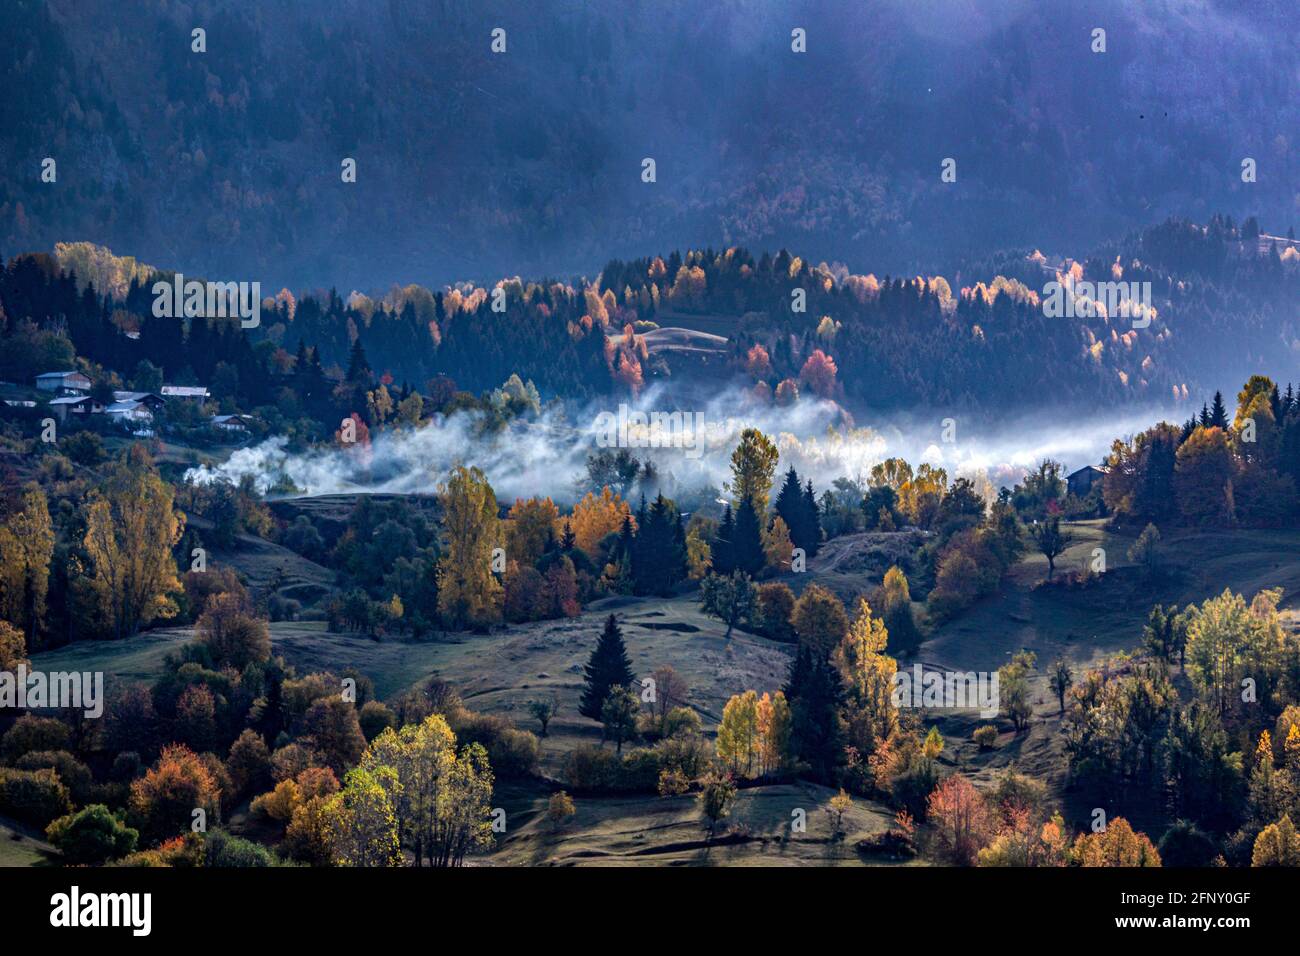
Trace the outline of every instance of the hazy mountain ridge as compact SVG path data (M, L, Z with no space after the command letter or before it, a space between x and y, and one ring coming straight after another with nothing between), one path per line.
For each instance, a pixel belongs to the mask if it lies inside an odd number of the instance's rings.
M971 3L791 6L746 0L703 12L683 2L580 6L466 2L319 5L299 2L251 10L226 1L183 8L154 0L124 8L104 0L20 0L1 11L0 59L7 64L0 161L17 174L0 183L0 250L9 255L76 235L152 261L188 261L196 272L291 285L378 286L519 274L590 274L610 255L633 256L658 248L728 244L790 249L879 271L940 270L989 246L1089 244L1171 213L1204 220L1212 210L1258 215L1269 230L1284 233L1300 202L1290 139L1299 126L1297 28L1285 2L1251 5L1248 19L1224 3L1100 4L1082 13L1065 4L1002 3L993 15ZM1088 33L1097 24L1108 28L1108 53L1091 54ZM1239 160L1249 154L1259 162L1259 182L1240 183ZM39 182L40 158L59 159L59 183ZM790 53L790 28L808 29L808 54ZM358 183L338 181L343 156L358 159ZM208 30L208 54L190 53L189 30ZM507 54L489 53L491 28L508 30ZM958 159L958 183L939 182L940 160ZM658 183L640 183L640 161L657 161Z

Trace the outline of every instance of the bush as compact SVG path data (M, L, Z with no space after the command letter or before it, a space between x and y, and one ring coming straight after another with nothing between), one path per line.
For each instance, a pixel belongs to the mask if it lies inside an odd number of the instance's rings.
M896 860L909 859L916 856L918 851L911 834L904 830L896 828L886 830L872 834L857 843L857 851L865 855Z
M109 860L128 855L134 851L138 840L138 831L125 825L102 804L92 804L73 814L66 815L52 822L46 829L47 840L59 850L68 863L79 865L99 865Z
M975 730L973 734L973 740L978 745L980 750L988 750L993 749L999 736L997 728L993 725L982 725Z
M792 590L784 583L774 582L760 585L758 589L756 615L761 632L771 639L788 643L795 643L797 638L791 622L791 617L796 602Z
M43 828L56 819L72 811L72 801L68 790L53 769L23 770L8 768L0 768L0 813Z
M373 741L385 728L396 727L396 717L390 708L378 701L371 700L366 702L360 710L359 721L363 734L367 742Z
M90 769L69 752L61 751L34 751L26 754L15 763L17 769L30 770L51 769L57 774L60 780L68 789L73 802L79 804L86 802L94 781Z
M461 708L450 716L449 722L461 746L478 742L487 750L490 766L498 778L527 777L535 772L540 756L540 745L537 737L530 732L517 729L505 718L495 715L480 715Z
M29 713L19 718L0 740L0 751L9 762L14 762L24 755L34 751L57 751L66 750L71 740L71 732L69 726L58 719L38 717Z
M265 847L218 829L208 833L204 842L204 865L208 867L236 868L269 867L275 865L274 857Z

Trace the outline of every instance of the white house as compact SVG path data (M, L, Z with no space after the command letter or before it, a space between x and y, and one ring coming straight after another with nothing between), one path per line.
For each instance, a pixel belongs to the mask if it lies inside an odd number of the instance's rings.
M88 392L93 384L85 374L75 371L66 372L50 372L37 375L35 378L37 389L55 392L66 391L75 391Z
M224 431L243 433L249 431L249 425L256 421L251 416L236 414L229 415L218 415L213 417L211 422L214 427Z
M104 406L93 402L89 394L82 394L57 397L49 402L50 407L55 413L59 421L66 421L68 414L98 414L103 412Z
M161 389L161 396L167 399L183 399L200 403L207 401L210 397L208 388L200 386L187 386L163 385Z

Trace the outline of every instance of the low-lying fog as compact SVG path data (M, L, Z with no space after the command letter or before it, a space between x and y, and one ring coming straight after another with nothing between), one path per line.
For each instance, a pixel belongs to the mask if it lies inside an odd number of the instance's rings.
M626 447L638 460L653 462L661 478L680 491L718 490L729 477L729 459L743 428L757 427L775 440L781 452L780 471L793 466L821 490L842 477L865 482L873 465L891 456L945 468L950 476L987 477L979 483L986 492L1011 484L1044 457L1060 460L1068 471L1101 460L1116 437L1127 437L1163 419L1179 421L1187 414L1156 407L1083 417L1077 412L1040 412L992 425L960 414L852 416L834 402L804 399L789 408L754 402L745 391L732 391L700 406L658 420L673 407L662 390L653 388L629 405L603 404L565 412L552 410L494 432L485 428L486 416L478 411L437 418L422 429L378 433L368 448L353 446L289 453L287 440L279 436L234 452L222 466L191 468L186 477L199 482L252 476L261 490L272 497L350 493L433 493L454 464L476 465L486 473L500 501L541 495L572 503L577 481L585 477L587 455L604 447Z

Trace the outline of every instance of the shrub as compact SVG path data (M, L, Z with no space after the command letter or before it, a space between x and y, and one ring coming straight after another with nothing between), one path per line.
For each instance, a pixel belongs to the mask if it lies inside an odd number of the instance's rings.
M359 721L363 735L368 742L372 741L388 727L396 727L396 717L390 708L378 701L371 700L366 702L362 707L359 714Z
M51 769L57 774L60 780L68 789L74 803L84 803L93 785L93 777L89 768L70 753L66 751L35 751L27 753L14 764L18 769L27 770Z
M528 776L535 772L540 756L540 744L537 737L530 732L517 729L509 720L497 715L483 715L459 708L449 716L449 723L461 745L480 743L488 753L489 762L494 773L501 778L516 778Z
M992 750L996 743L999 734L997 729L993 724L979 726L973 733L973 740L978 745L980 750Z
M791 619L795 604L795 598L791 589L784 583L774 582L759 585L757 597L757 618L762 633L771 639L793 644L797 639Z
M576 814L576 809L572 798L562 790L551 795L548 805L547 816L552 824L553 828L558 829L563 822Z
M56 819L71 812L72 801L68 790L53 769L23 770L8 768L0 768L0 813L43 828Z
M675 796L683 794L689 791L691 782L681 770L665 769L660 772L658 784L658 793L662 796Z
M227 761L226 768L235 789L240 794L263 789L269 784L271 773L271 756L261 736L251 729L245 729L231 746Z
M40 717L30 714L26 714L19 718L0 740L0 751L8 761L13 762L25 754L35 751L55 751L66 750L71 740L71 731L68 725L57 719Z
M204 866L211 867L232 868L269 867L275 865L274 857L265 847L218 829L208 833L204 842Z
M99 865L109 860L125 856L134 851L138 840L138 831L125 825L102 804L92 804L73 814L66 815L50 823L46 830L47 840L61 852L68 863L79 865Z

